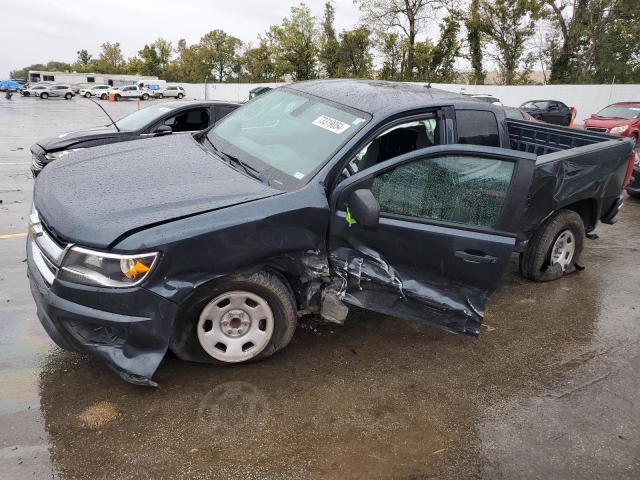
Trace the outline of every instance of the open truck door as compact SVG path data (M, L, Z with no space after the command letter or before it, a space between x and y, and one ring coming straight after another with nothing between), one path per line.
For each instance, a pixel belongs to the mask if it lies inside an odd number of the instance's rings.
M448 145L420 150L382 162L352 176L338 184L331 196L332 213L329 238L329 256L336 293L343 302L390 315L435 325L456 332L478 335L488 297L496 288L513 252L520 223L524 213L535 166L535 155L511 150L468 145Z

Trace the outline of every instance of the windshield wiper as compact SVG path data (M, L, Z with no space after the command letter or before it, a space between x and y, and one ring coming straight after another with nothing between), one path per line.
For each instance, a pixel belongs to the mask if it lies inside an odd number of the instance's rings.
M214 150L216 154L223 158L223 160L226 160L229 165L236 166L240 167L246 174L270 186L269 181L257 170L249 166L238 158L231 155L221 150L211 141L206 134L203 138L207 140Z

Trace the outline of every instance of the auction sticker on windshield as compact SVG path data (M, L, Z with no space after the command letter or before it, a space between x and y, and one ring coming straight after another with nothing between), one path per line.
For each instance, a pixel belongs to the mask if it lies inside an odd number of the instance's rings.
M315 125L324 129L332 132L336 134L340 134L350 127L350 125L333 118L326 115L322 115L312 122Z

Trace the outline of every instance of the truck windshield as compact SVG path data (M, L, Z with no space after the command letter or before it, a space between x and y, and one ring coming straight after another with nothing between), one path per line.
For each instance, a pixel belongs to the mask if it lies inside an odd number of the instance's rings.
M139 130L173 110L172 107L165 105L158 105L145 108L137 111L129 115L124 117L116 122L119 129L123 131L135 131Z
M633 105L611 105L606 107L596 114L598 117L607 118L611 118L630 119L637 118L640 114L640 104Z
M367 122L366 114L338 106L318 98L305 96L285 89L277 89L257 97L249 103L230 114L209 133L209 139L226 153L242 159L253 168L262 172L273 169L297 180L302 181L319 167L358 130Z

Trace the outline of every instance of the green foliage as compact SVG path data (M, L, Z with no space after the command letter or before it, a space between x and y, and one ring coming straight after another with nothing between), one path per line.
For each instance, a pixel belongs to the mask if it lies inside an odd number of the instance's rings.
M321 34L319 58L320 63L323 65L326 76L330 78L339 76L341 61L340 42L338 41L334 25L335 9L331 2L326 2L323 20L321 24Z
M119 42L114 43L106 42L101 45L101 52L94 64L96 73L121 73L125 66L125 60L124 60Z
M200 48L199 52L202 57L202 61L206 66L208 70L213 72L216 79L220 82L222 82L232 75L235 66L242 46L242 41L236 37L232 36L221 30L217 29L205 34L200 41Z
M402 73L406 50L404 47L403 42L398 33L394 32L379 32L377 42L380 46L380 53L382 57L382 67L379 73L379 78L385 80L398 80L402 77Z
M469 58L472 70L471 82L474 84L484 84L486 75L483 69L483 54L482 21L480 15L480 0L471 0L469 8L469 13L466 19L465 25L467 30L467 39L469 51Z
M244 55L243 63L247 75L246 79L251 82L269 82L277 80L277 69L275 57L275 49L273 36L268 33L263 36L258 37L259 43L257 47L247 49Z
M362 26L352 30L343 31L340 35L340 39L338 53L339 64L338 69L338 75L346 77L365 78L369 77L373 67L373 58L371 52L371 32L365 27Z
M319 49L317 45L318 33L316 29L315 20L307 6L301 3L298 7L291 7L291 18L284 18L280 26L272 26L270 31L276 41L276 60L279 72L291 74L294 80L298 81L312 79L317 77L317 61Z

